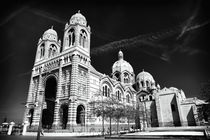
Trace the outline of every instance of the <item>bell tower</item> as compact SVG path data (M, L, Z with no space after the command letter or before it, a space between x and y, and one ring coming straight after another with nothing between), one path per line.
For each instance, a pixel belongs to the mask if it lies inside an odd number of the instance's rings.
M89 97L88 95L89 85L90 62L90 28L87 24L86 18L79 11L71 17L68 23L66 23L64 33L63 44L63 48L62 52L65 54L69 54L70 55L71 67L71 73L70 77L71 81L70 85L69 106L69 111L68 117L69 115L67 126L73 133L74 129L71 129L75 127L76 127L78 123L77 118L77 102L81 102L85 105L87 110L89 110L88 105L86 104ZM84 122L88 124L87 114L84 114L85 118ZM79 89L84 89L82 90Z
M85 17L78 11L78 13L74 14L70 19L69 23L66 23L64 32L63 45L63 51L77 51L81 53L87 57L89 58L90 56L90 26L87 26L87 22Z

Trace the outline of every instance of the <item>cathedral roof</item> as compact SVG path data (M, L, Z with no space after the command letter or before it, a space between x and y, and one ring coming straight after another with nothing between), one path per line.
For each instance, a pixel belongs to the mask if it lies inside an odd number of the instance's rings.
M147 80L154 83L155 82L153 76L149 73L143 70L143 71L138 74L137 77L137 82L138 80L143 81L141 80L146 81L147 81Z
M70 19L70 24L79 24L85 26L87 25L87 23L86 19L80 12L79 10L78 13L77 13L73 15L72 16Z
M119 51L118 56L118 61L115 62L112 67L112 73L116 72L117 71L121 72L126 71L131 72L129 73L133 73L134 72L132 67L129 62L125 61L123 58L123 52L121 51Z

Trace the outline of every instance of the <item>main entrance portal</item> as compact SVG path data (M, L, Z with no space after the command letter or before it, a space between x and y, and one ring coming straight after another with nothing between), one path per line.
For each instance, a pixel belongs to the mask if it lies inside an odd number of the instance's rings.
M44 128L48 128L49 130L52 126L54 118L54 113L55 103L57 88L57 82L55 77L52 76L48 78L46 82L45 89L45 97L46 107L47 108L43 109L42 120L42 127Z

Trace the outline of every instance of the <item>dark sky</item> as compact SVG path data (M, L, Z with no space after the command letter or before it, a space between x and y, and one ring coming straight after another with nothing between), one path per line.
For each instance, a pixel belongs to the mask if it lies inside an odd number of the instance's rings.
M143 69L152 74L156 82L160 84L161 88L166 87L176 87L179 89L183 89L187 97L200 97L200 84L210 79L210 67L209 69L210 60L209 41L210 17L207 11L210 7L207 1L185 0L169 1L159 0L139 1L127 0L114 2L110 0L97 2L80 1L79 3L62 1L50 1L15 1L1 5L0 32L1 49L0 54L1 77L0 84L0 122L2 122L4 117L7 117L9 121L21 122L23 114L25 101L26 101L30 78L35 56L38 41L44 32L52 26L57 31L59 38L63 42L63 32L65 24L79 9L86 18L91 28L91 64L100 72L110 75L112 65L117 59L117 54L120 48L124 53L124 59L130 63L133 67L136 76Z

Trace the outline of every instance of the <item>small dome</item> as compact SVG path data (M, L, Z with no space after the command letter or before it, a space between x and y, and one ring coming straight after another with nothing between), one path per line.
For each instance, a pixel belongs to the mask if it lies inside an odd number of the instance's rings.
M43 37L44 41L46 39L50 40L54 40L57 41L57 32L53 29L53 25L52 27L44 32Z
M112 73L116 72L117 71L122 72L126 70L127 71L131 73L133 73L134 72L132 67L129 62L125 61L123 58L123 53L124 52L120 51L119 50L118 57L119 60L114 63L112 67Z
M57 33L54 29L50 28L52 29L48 29L48 30L43 33L45 34L51 34L57 36Z
M85 26L87 25L87 23L86 19L80 12L79 10L78 13L74 14L70 19L70 24L79 24Z
M144 70L138 74L137 77L137 81L143 81L141 80L145 81L149 81L153 83L155 82L152 75L150 73L146 72Z

